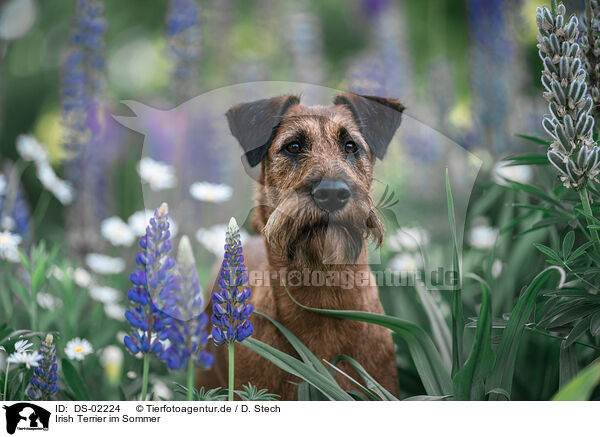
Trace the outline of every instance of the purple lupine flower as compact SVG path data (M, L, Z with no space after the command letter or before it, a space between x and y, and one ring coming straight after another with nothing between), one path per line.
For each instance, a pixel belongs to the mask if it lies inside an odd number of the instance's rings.
M240 342L253 334L253 326L248 319L254 309L249 300L251 296L251 290L247 287L248 279L245 266L239 228L234 218L232 218L227 228L224 259L222 265L218 281L219 290L212 293L213 311L211 321L214 325L212 335L215 345L229 344L236 341Z
M65 149L67 153L66 174L76 189L76 196L69 210L69 242L77 252L84 253L96 247L101 241L98 230L100 222L106 215L108 208L106 169L108 163L107 142L103 140L104 130L103 112L100 100L105 87L105 79L104 34L108 25L103 16L103 3L97 0L77 0L70 41L69 50L63 60L61 80L61 95L62 121L65 132Z
M174 63L171 85L177 99L187 99L193 97L198 89L198 68L201 50L200 10L196 0L170 0L166 21L168 51Z
M146 235L140 238L139 245L141 249L136 258L137 269L130 276L130 280L133 286L128 293L128 298L132 305L126 312L125 316L133 329L129 336L125 336L124 343L128 350L133 354L140 352L147 354L152 353L158 356L163 352L164 346L163 342L167 337L168 309L173 306L174 298L173 291L177 285L174 273L175 261L169 255L172 248L170 237L167 203L163 203L154 213L146 230Z
M4 174L0 172L0 231L7 231L19 235L26 244L30 239L30 211L25 196L23 188L19 181L11 177L13 173L10 166Z
M208 324L208 318L204 311L203 292L199 282L194 257L188 236L183 236L179 244L176 275L177 283L177 289L175 295L175 305L169 310L170 318L167 336L171 344L163 353L162 358L171 370L181 370L185 368L190 359L194 360L194 364L202 369L211 368L215 358L205 350L208 343L208 333L205 328Z
M29 385L26 391L27 396L32 400L48 400L50 396L58 392L57 380L58 382L56 355L56 349L53 340L52 334L47 334L46 338L41 344L40 349L40 353L42 357L38 365L34 368L34 372Z

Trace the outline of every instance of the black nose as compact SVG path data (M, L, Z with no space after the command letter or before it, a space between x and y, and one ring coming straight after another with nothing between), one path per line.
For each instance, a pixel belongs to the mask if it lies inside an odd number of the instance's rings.
M323 179L313 187L312 194L315 203L321 208L329 212L332 212L343 208L351 196L351 191L347 184L343 181L338 179Z

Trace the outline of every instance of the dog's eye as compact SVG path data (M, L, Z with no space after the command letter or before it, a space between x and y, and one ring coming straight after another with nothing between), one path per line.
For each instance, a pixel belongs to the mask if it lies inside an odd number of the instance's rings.
M297 142L293 142L286 145L285 148L286 151L291 154L297 154L301 152L301 147L299 143Z
M349 154L351 153L355 153L358 151L358 147L355 142L350 141L348 142L346 142L344 146L344 151Z

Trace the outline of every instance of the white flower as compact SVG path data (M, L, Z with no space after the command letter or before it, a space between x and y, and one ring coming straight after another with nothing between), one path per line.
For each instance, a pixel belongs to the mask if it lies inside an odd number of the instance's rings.
M153 211L147 209L145 210L141 210L136 212L129 217L127 222L131 231L132 231L134 235L140 237L146 235L146 229L149 223L149 221L154 215ZM169 216L169 230L172 237L176 236L178 230L178 226L176 222Z
M416 227L404 227L399 229L387 239L390 250L397 252L402 252L405 250L414 251L425 246L429 243L429 235L425 229Z
M26 340L20 340L15 343L14 347L16 352L22 353L29 352L33 346L33 344Z
M43 308L49 310L54 310L59 302L59 300L51 294L41 292L37 294L36 299L37 303Z
M28 369L32 367L37 367L39 364L39 362L42 358L41 354L37 351L31 352L32 353L26 352L20 352L16 351L9 356L7 362L14 364L25 364Z
M109 275L112 274L118 274L123 272L125 268L125 261L121 258L112 257L105 255L97 253L91 253L86 256L86 263L91 270L99 274Z
M197 231L196 236L197 241L203 245L206 249L218 257L222 257L224 253L224 249L226 233L228 226L223 224L215 225L210 228L201 228ZM240 229L240 236L242 243L248 236L246 232Z
M172 392L167 386L164 382L157 380L153 385L151 390L154 394L155 397L158 398L169 400L172 398Z
M153 215L152 211L148 209L142 210L136 212L129 217L127 221L131 231L138 237L144 236L146 233L146 229L150 219Z
M10 232L4 231L0 233L0 258L7 260L14 263L18 263L20 259L18 251L18 245L22 242L22 237L16 234Z
M3 174L0 174L0 196L4 196L5 195L7 191L8 185L6 178Z
M110 304L105 304L104 307L105 312L108 317L119 321L123 321L125 320L125 316L126 308L120 305L113 303L108 303Z
M502 260L496 259L493 263L492 265L491 272L493 278L498 278L500 275L503 269L503 265L501 261Z
M91 276L89 272L83 268L79 267L78 267L74 270L73 275L73 279L76 285L80 287L84 288L88 287L91 283Z
M49 163L45 161L43 161L36 164L37 168L37 176L44 187L49 191L64 205L70 204L73 200L74 196L74 191L72 186L69 182L59 179Z
M471 229L468 234L468 241L471 246L478 249L488 249L494 245L498 234L498 230L489 226L485 225L480 225Z
M14 231L16 224L15 220L12 217L8 216L3 216L0 222L0 229L7 231ZM2 195L0 192L0 196Z
M90 290L90 297L95 300L108 304L116 302L120 298L121 292L111 287L105 286L93 286Z
M507 180L510 180L525 184L529 183L533 177L533 172L531 166L523 165L513 166L506 162L501 161L494 166L493 173L493 178L496 183L504 186L508 185Z
M122 349L117 346L113 345L109 345L104 348L100 356L100 361L101 365L105 367L111 365L120 365L123 361L123 353Z
M80 361L82 361L85 357L93 352L92 346L88 340L79 338L76 338L71 340L67 343L64 351L68 358L72 360L74 359Z
M135 241L135 235L129 226L120 217L112 216L102 221L101 226L101 235L113 245L116 246L130 246Z
M47 150L33 135L19 135L17 139L16 147L17 151L23 160L28 161L33 161L37 164L38 163L47 162L49 158Z
M160 191L166 189L173 188L176 184L175 172L173 167L163 162L156 161L149 157L144 157L138 162L137 170L143 183L148 183L152 191Z
M389 266L390 269L396 272L414 272L418 270L422 267L422 259L409 253L403 253L396 256L390 261Z
M191 196L200 201L219 203L225 202L231 198L233 191L232 187L224 184L215 184L207 182L194 182L189 189Z

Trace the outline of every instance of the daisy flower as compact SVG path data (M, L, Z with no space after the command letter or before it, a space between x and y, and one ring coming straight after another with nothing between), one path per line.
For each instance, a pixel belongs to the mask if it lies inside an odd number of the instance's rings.
M126 308L121 305L114 303L109 303L104 305L105 312L108 317L118 321L122 321L126 320L125 316Z
M20 340L15 343L14 347L16 352L22 353L26 352L30 352L32 347L33 347L33 344L26 340Z
M499 162L494 166L493 173L493 178L496 183L500 185L507 186L509 181L515 181L524 184L529 183L533 177L533 172L531 167L526 165L512 166L505 162Z
M121 293L117 290L111 287L105 286L93 286L90 290L90 297L95 300L99 301L106 304L114 303L118 300Z
M91 253L86 256L86 263L88 267L96 273L106 275L114 274L118 274L123 272L125 268L125 261L121 258L112 257L105 255L97 253Z
M38 178L46 190L50 191L63 205L69 204L73 201L74 195L74 191L72 185L68 182L63 180L58 177L49 163L45 161L43 161L36 164Z
M397 252L402 252L405 250L415 251L429 243L429 235L425 229L417 227L404 227L399 229L387 239L390 250Z
M80 287L84 288L88 287L91 283L91 277L90 273L86 270L80 267L78 267L74 270L73 275L73 279L76 285Z
M211 228L201 228L197 231L196 236L197 241L203 245L208 251L214 254L218 257L222 257L226 238L227 225L223 224L213 225ZM248 237L247 233L240 229L240 234L242 245Z
M47 162L49 158L48 153L45 147L32 135L19 135L17 139L16 146L17 151L23 160L28 161L32 161L36 163Z
M82 339L78 337L69 341L66 345L64 352L71 360L75 360L82 361L89 354L93 353L93 349L91 343L86 339Z
M112 216L102 221L101 226L101 235L114 246L130 246L135 241L135 235L129 226L120 217Z
M498 235L498 230L489 226L485 225L480 225L471 229L468 234L468 241L471 246L478 249L487 249L491 247L495 244L496 239Z
M390 269L396 272L414 272L418 270L423 267L422 259L421 258L409 253L402 253L393 258L392 259L389 264Z
M16 351L10 355L7 360L8 363L21 365L23 364L29 369L33 367L37 367L39 365L39 361L42 359L42 355L38 351L30 352L20 352Z
M59 302L59 300L51 294L47 293L39 292L36 297L36 300L39 306L45 309L50 310L54 310Z
M6 231L2 231L0 234L0 259L4 259L10 262L16 263L20 261L20 258L18 252L18 245L22 242L22 238L20 235L16 234Z
M149 157L144 157L138 162L137 170L142 182L146 183L150 185L151 190L155 191L159 191L175 187L176 183L176 179L174 169L173 167L163 162L157 161Z
M215 184L207 182L194 182L189 189L191 196L200 201L219 203L225 202L231 198L233 191L232 187L224 184Z

